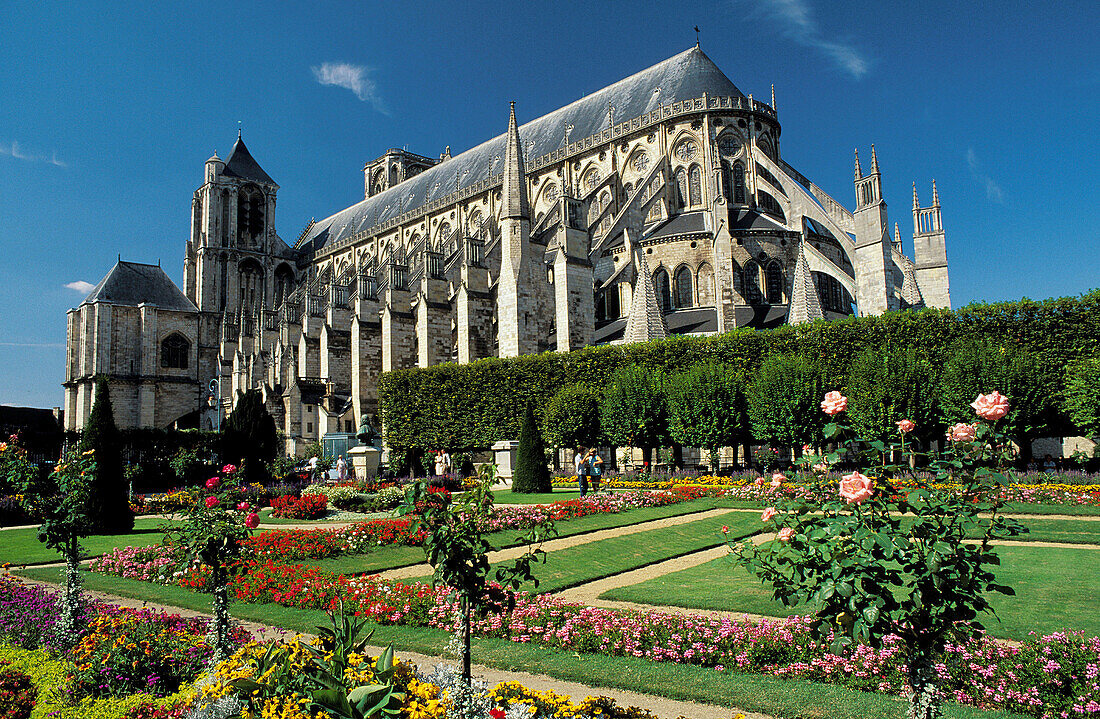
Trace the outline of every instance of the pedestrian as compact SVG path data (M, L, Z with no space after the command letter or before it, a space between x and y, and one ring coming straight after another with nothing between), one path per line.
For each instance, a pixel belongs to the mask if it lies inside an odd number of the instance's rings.
M589 449L587 463L589 467L589 475L591 479L591 485L593 493L599 492L600 479L602 472L603 459L598 454L596 448Z
M584 447L578 447L577 452L574 458L575 471L580 491L580 496L584 497L587 493L588 485L587 475L588 471L587 454Z
M338 479L339 483L344 483L347 479L347 465L342 455L339 455L336 464Z
M453 470L451 457L445 449L440 451L440 458L442 466L442 474L450 474Z
M319 459L315 454L307 462L309 469L310 481L315 482L317 478L318 472Z

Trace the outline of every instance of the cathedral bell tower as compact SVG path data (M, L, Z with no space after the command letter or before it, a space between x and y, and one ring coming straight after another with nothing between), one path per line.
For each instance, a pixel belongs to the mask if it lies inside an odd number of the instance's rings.
M932 205L927 208L922 208L918 199L916 185L913 185L914 256L916 281L926 306L951 309L945 235L943 226L938 192L934 179L932 183L933 197Z
M888 280L892 271L892 247L888 229L887 206L882 198L881 179L876 153L872 144L872 163L870 172L865 176L862 171L857 150L855 156L855 171L854 184L857 202L854 214L855 226L855 260L858 264L855 275L858 279L856 300L860 316L883 314L886 310L896 309Z

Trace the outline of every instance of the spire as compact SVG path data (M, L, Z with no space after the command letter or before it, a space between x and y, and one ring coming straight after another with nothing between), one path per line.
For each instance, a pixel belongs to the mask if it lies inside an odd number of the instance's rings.
M919 210L920 206L918 198L916 183L914 181L913 186L913 210Z
M901 238L899 226L897 222L895 222L894 231L894 242L896 247L900 250L902 241Z
M502 197L503 205L502 218L514 218L529 219L529 209L526 186L526 177L524 160L518 130L514 108L515 103L511 102L510 114L505 159Z
M878 165L877 156L874 144L871 145L872 154L872 158L871 173L874 174L879 173L879 169Z
M805 240L799 244L799 252L793 272L791 297L789 307L787 322L794 325L825 318L805 253Z
M669 332L658 301L652 278L644 254L636 247L633 253L637 277L634 287L631 307L624 332L623 343L643 342L668 338Z
M858 147L855 150L855 180L859 180L863 176L858 154Z
M907 257L903 256L902 266L903 274L903 284L901 290L901 298L909 308L920 308L925 306L915 274L915 267L913 262Z
M940 202L936 185L936 182L933 178L932 182L933 194L932 207L940 207Z

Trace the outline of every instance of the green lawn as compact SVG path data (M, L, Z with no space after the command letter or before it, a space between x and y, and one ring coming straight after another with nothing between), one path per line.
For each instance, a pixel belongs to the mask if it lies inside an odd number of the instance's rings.
M1025 518L1018 520L1030 531L1013 539L1021 541L1033 541L1056 542L1091 544L1100 544L1100 521L1067 519L1044 519L1038 516Z
M37 528L0 530L0 563L8 563L14 565L26 565L43 564L64 561L56 551L48 548L37 539ZM97 556L117 547L141 547L159 544L164 536L159 528L167 522L163 517L141 517L136 519L134 532L129 534L97 535L85 538L82 542L86 557Z
M1049 505L1045 504L1030 504L1009 502L1004 505L1002 512L1013 514L1056 515L1087 516L1100 516L1100 506Z
M726 673L688 665L649 662L645 659L588 655L498 639L474 638L473 653L475 662L508 671L525 671L590 685L609 687L691 701L728 706L789 719L904 719L907 706L898 698L795 679L781 679L762 675ZM88 574L85 582L88 589L194 610L209 611L210 595L196 594L177 587L166 587L104 575ZM232 604L232 616L294 631L311 632L329 622L321 611L299 610L268 604ZM446 631L425 628L376 626L372 644L393 644L398 653L412 651L438 657L451 637ZM1023 715L999 711L986 711L948 704L943 715L949 719L1025 719ZM34 569L19 573L39 580L58 581L59 571L54 569Z
M494 503L499 504L545 504L579 498L579 488L558 488L549 493L539 493L527 494L514 492L510 489L504 490L494 490ZM629 491L621 489L614 489L613 492Z
M261 510L259 514L262 525L278 525L282 524L305 525L315 525L322 527L335 523L355 522L389 517L393 516L392 512L361 513L332 509L327 510L324 516L315 520L277 518L270 516L273 510L269 507Z
M999 617L987 616L984 622L991 633L999 637L1022 640L1033 630L1045 634L1066 628L1083 630L1090 635L1100 635L1100 595L1097 591L1100 574L1100 549L1024 547L1013 546L997 548L1003 564L996 569L997 581L1016 589L1016 597L993 594L990 600ZM705 564L604 593L600 598L660 606L677 606L686 608L735 611L774 616L787 616L804 612L802 608L789 609L772 599L772 592L726 556Z

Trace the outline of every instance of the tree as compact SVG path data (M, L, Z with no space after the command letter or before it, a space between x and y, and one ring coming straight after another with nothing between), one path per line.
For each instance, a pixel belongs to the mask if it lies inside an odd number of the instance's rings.
M520 493L547 493L552 491L551 479L546 460L544 443L536 421L532 407L528 404L519 438L519 444L513 481L513 491Z
M748 413L755 439L790 448L817 441L824 423L817 405L822 395L822 374L817 363L802 355L774 355L765 360L758 369L746 392Z
M945 364L941 384L940 410L947 424L965 421L973 414L970 404L978 395L996 388L1009 399L1014 410L1003 424L1002 431L1020 445L1021 457L1025 461L1031 458L1031 442L1036 438L1051 433L1053 429L1066 423L1059 416L1057 399L1060 389L1052 379L1057 374L1050 372L1043 357L1011 344L999 344L986 339L965 339L954 344Z
M555 394L547 405L543 420L543 432L548 443L555 447L591 447L598 442L600 431L600 391L589 384L579 383L563 387Z
M94 532L115 533L128 532L133 529L134 517L129 505L129 486L123 474L121 455L121 437L115 422L107 378L97 377L93 405L79 443L80 452L94 451L95 457L94 477L89 498L88 515L93 523Z
M1065 382L1065 397L1063 407L1074 427L1091 437L1100 436L1100 357L1089 357L1074 362L1067 368Z
M838 462L844 448L856 452L856 441L848 439L828 457L803 456L803 494L793 497L778 496L761 517L776 534L756 547L747 541L733 546L740 564L772 586L774 597L786 606L807 605L816 615L811 631L838 652L857 643L878 647L892 634L903 641L909 687L909 719L933 719L940 716L937 665L948 641L956 641L983 628L978 615L991 610L988 593L1015 594L1011 588L996 583L992 568L999 564L993 542L1027 531L1014 520L1001 515L1000 489L1014 480L1003 471L1012 455L998 427L1000 414L984 414L982 423L959 425L945 457L932 462L932 475L910 471L904 433L898 442L869 441L870 450L863 458L868 475L858 471L845 476L837 486L816 465ZM838 422L825 425L826 439L844 439L849 430ZM903 462L890 463L900 453Z
M227 463L239 465L241 479L244 484L263 483L268 479L266 465L274 459L278 442L274 420L264 405L261 390L253 389L245 392L239 396L236 406L223 425L222 457Z
M709 452L712 471L717 472L719 468L718 451L720 447L736 445L750 437L743 378L726 365L708 363L695 366L672 377L668 384L669 432L674 441L685 446L706 448Z
M645 450L648 459L653 448L663 446L668 443L668 410L664 387L664 374L658 370L635 366L625 366L616 371L604 391L600 405L600 424L603 435L613 446L632 446Z
M910 437L916 436L925 441L943 436L938 403L937 383L932 366L912 348L887 347L880 349L869 348L857 355L850 368L846 393L851 398L848 413L854 430L861 437L886 441L898 436L897 419L908 419L917 425Z

